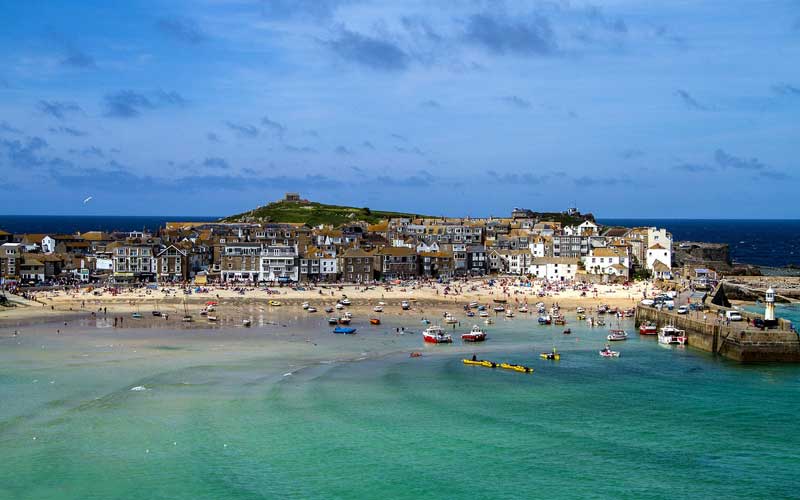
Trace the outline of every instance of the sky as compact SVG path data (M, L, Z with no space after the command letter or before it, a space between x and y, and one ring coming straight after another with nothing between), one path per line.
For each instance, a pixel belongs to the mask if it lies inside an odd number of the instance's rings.
M495 0L386 1L364 0L24 1L0 1L0 214L224 215L245 211L293 192L320 202L440 215L506 216L513 207L560 211L572 206L600 217L800 218L800 1L683 1L606 0L602 2Z

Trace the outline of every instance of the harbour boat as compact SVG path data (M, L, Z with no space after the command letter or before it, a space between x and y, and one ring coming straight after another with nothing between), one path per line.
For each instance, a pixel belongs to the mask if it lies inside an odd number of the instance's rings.
M470 332L462 334L461 337L462 341L467 342L481 342L486 340L486 334L478 325L474 325Z
M430 324L430 320L429 320L425 318L424 318L420 321L424 324Z
M490 318L488 318L483 322L488 325L493 324L494 324L494 321Z
M380 306L384 306L387 304L383 301L379 301L378 304Z
M624 330L618 329L612 329L607 337L607 341L620 341L627 340L628 334Z
M639 334L644 335L656 335L658 332L657 325L652 322L642 323L639 327Z
M660 344L675 345L685 345L687 340L685 331L677 328L672 325L668 325L661 328L658 334L658 341Z
M467 318L468 317L474 317L475 315L475 313L471 310L466 313Z
M522 373L533 373L534 369L523 365L505 363L501 363L499 366L504 369L516 371Z
M509 318L513 318L514 316L514 312L510 309L505 312L505 317Z
M379 325L381 324L381 320L378 318L371 318L370 320L370 324L375 325Z
M355 334L357 328L349 327L338 326L333 329L333 333L336 334Z
M440 326L436 325L432 325L423 331L423 338L424 342L437 344L440 343L452 343L452 336L444 332Z
M404 301L401 302L401 306L402 310L408 310L410 309L410 305L409 302L404 300Z
M383 307L380 305L378 305L373 308L374 313L375 312L383 312Z
M332 313L334 310L334 308L332 307L327 307L323 310L327 313Z
M499 304L504 304L508 301L505 299L493 299L493 302Z
M606 345L604 348L599 351L600 356L603 357L619 357L620 355L619 351L614 351L610 349L610 346Z
M496 312L501 312L505 311L505 307L501 305L498 305L493 308L493 310Z
M141 319L142 317L142 316L139 312L135 312L130 316L134 319Z
M543 316L539 316L537 320L540 325L549 325L552 323L552 319L550 315L547 315Z
M344 312L343 316L348 319L352 319L352 313L348 311L347 311L345 312Z
M157 310L153 310L152 312L152 316L157 317L161 317L162 315L161 311Z
M308 309L310 306L311 305L307 302L303 302L302 304L302 308L304 309Z
M211 314L207 315L207 320L211 322L216 322L218 319L216 315L209 315Z
M206 316L208 314L208 310L205 308L204 308L200 310L199 314L202 316Z
M484 305L480 305L476 308L480 311L484 311L486 310L486 306Z
M572 329L568 328L562 331L563 334L571 334L571 330Z
M311 306L310 305L307 309L307 312L312 313L317 312L317 309L315 307Z
M327 319L329 325L334 325L338 324L338 318L334 317L331 317Z
M576 312L577 314L581 314L585 313L585 308L583 307L577 307Z
M184 315L182 319L183 322L192 322L193 320L192 316L188 315Z
M582 321L586 319L586 318L585 314L581 313L580 313L576 315L576 318L578 321Z
M444 322L448 324L454 324L458 323L458 320L454 317L448 313L444 318Z
M489 315L488 311L484 310L480 310L482 311L479 311L479 316L482 317L488 317Z
M565 325L566 323L566 319L564 318L565 317L560 315L556 317L555 317L553 322L557 325Z
M335 306L336 309L339 310L344 309L344 305L341 302L337 302Z
M560 360L560 353L557 352L554 347L553 351L549 352L544 352L540 353L540 358L548 360Z
M351 301L347 298L345 298L340 301L344 306L348 306L351 305Z
M597 318L595 321L595 325L598 326L605 326L606 323L605 322L603 318Z
M410 353L410 357L413 358L421 357L423 353L416 351Z
M250 327L252 323L250 319L244 319L242 322L243 326L246 327Z
M468 304L468 307L472 309L477 308L479 306L478 302L473 301Z
M338 319L338 323L341 325L349 325L351 321L351 318L350 318L343 316Z
M275 307L279 307L281 306L281 302L276 300L270 300L268 304L271 306Z
M529 311L527 306L525 305L518 307L518 312L522 313L526 313Z
M462 359L462 362L467 365L477 366L481 366L489 368L496 368L498 365L494 362L486 360L470 359Z

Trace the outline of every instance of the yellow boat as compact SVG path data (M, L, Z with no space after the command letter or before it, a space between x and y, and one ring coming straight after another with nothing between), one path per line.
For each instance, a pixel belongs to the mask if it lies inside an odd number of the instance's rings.
M272 306L281 306L281 302L275 300L271 300L270 302L269 300L269 305Z
M556 352L544 353L544 352L540 354L541 359L554 360L560 360L560 354Z
M500 366L501 368L516 371L522 373L533 373L534 369L523 365L512 364L506 363L501 363Z
M493 362L485 360L481 360L463 359L462 362L467 365L481 366L489 368L494 368L498 365Z

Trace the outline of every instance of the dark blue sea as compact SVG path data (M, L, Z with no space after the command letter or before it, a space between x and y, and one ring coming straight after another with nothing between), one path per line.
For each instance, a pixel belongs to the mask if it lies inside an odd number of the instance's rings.
M140 231L145 230L154 231L164 226L166 222L175 222L216 221L219 217L185 216L63 216L25 215L0 215L0 229L14 234L23 233L57 233L68 234L96 230L109 232L116 231Z
M599 224L614 225L627 227L650 226L664 227L671 232L675 241L702 241L729 244L732 261L768 267L781 267L789 265L800 265L800 220L761 220L661 219L598 219Z
M730 244L731 258L737 262L769 267L781 267L789 265L800 265L800 220L719 220L665 219L599 219L598 223L628 227L645 226L667 227L676 241L704 241ZM218 217L178 216L80 216L0 215L0 229L13 233L70 233L94 230L112 231L155 230L169 221L215 221Z

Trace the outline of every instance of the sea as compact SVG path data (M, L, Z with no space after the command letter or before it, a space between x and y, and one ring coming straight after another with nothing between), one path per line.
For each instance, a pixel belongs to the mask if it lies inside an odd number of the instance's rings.
M616 360L599 357L608 328L592 329L568 316L573 334L562 335L562 327L537 325L534 318L498 319L484 345L424 345L418 313L389 317L377 328L356 317L357 335L332 335L323 318L285 311L257 313L252 329L229 324L203 329L114 328L101 318L66 327L59 323L22 327L18 338L6 327L0 333L0 498L17 499L347 499L537 498L560 499L798 499L800 368L788 365L741 365L689 348L661 346L653 338L637 336L613 346L622 353ZM534 374L463 365L462 358L472 357L533 366ZM539 351L560 351L561 361L540 360ZM632 332L631 320L621 325Z
M741 220L681 219L598 219L599 224L629 227L646 226L664 227L672 233L675 241L703 241L729 244L732 259L737 262L772 268L779 268L787 266L800 266L800 220L763 220L745 219ZM147 230L154 231L169 221L214 221L220 218L213 216L76 216L0 215L0 229L13 233L72 233L92 230L113 231L136 231Z

